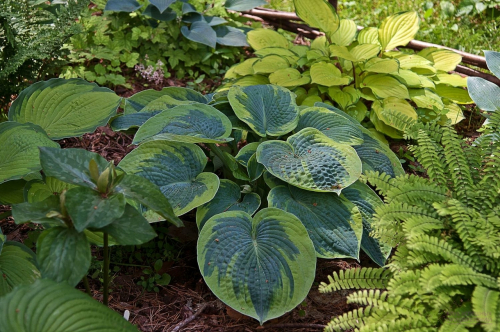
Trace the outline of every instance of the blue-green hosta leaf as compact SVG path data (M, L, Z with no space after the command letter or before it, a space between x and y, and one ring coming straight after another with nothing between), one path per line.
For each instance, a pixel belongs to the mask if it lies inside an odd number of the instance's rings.
M308 127L315 128L319 130L328 137L335 141L335 142L350 145L358 145L363 143L363 135L361 127L358 123L354 123L347 118L337 113L332 112L328 109L319 107L310 107L302 110L301 109L299 123L296 129L296 132Z
M124 131L133 128L138 128L144 124L148 120L162 111L154 111L152 112L141 112L130 114L124 114L114 119L111 123L111 128L115 131Z
M42 232L37 241L37 260L39 264L41 273L43 278L51 279L59 283L64 282L72 286L76 286L87 273L90 266L91 258L90 246L84 233L79 233L77 230L64 227L53 227Z
M180 0L183 1L182 8L182 13L183 15L191 13L196 13L198 12L194 6L190 4L186 1Z
M21 180L16 180L5 182L0 185L0 204L10 205L15 204L24 203L24 188L27 183L25 180L19 179Z
M47 279L39 279L32 284L19 287L0 299L0 331L33 332L72 332L104 331L138 332L137 328L128 322L120 315L96 301L86 294L68 285L57 283Z
M162 13L172 4L178 0L150 0L150 3L158 9L160 13Z
M314 279L316 263L314 246L301 222L293 215L275 208L267 208L258 212L253 218L247 213L240 211L230 211L215 216L208 220L200 233L197 249L199 267L207 284L217 297L238 312L259 320L261 324L273 318L278 317L291 310L305 299Z
M139 129L134 138L133 144L135 144L149 140L164 140L191 143L223 143L233 140L230 136L232 128L231 121L221 112L211 106L203 104L192 104L178 106L160 113L146 121Z
M374 262L381 266L384 266L392 248L385 244L381 243L376 239L370 236L372 218L376 208L384 204L378 195L367 185L358 181L344 190L341 195L358 207L363 219L363 232L361 244L362 248Z
M207 104L209 102L203 95L198 92L191 89L178 87L166 87L159 91L151 89L142 91L137 93L130 97L125 100L124 113L127 114L139 112L151 102L161 97L166 96L170 96L173 100L182 101L189 101ZM174 104L167 107L179 106L178 104Z
M53 195L60 195L64 190L68 190L75 187L74 185L67 183L61 181L53 177L47 177L43 180L34 180L30 181L26 184L25 191L25 195L26 201L31 203L36 202L40 202Z
M241 195L241 189L239 185L229 180L224 179L220 181L220 186L218 192L211 201L197 208L196 219L199 230L203 228L206 222L212 217L218 214L229 211L242 211L252 215L256 212L260 205L261 199L259 195L255 193L249 193L245 195L242 200Z
M338 30L340 24L340 20L334 7L326 0L294 0L294 4L297 15L311 27L319 28L323 32L330 36Z
M358 179L361 174L362 164L356 152L351 146L337 143L315 128L304 128L299 132L289 137L286 142L280 141L268 141L261 143L257 150L257 161L264 165L270 173L284 181L297 187L312 191L340 193L342 189L347 187Z
M314 244L317 256L323 258L350 258L359 259L359 253L363 229L361 213L355 205L344 198L333 193L321 193L304 190L289 185L274 187L270 192L268 197L269 205L293 214L301 221L308 231L308 234Z
M148 222L137 209L136 209L127 203L123 215L118 218L101 230L111 235L116 243L122 245L139 245L147 242L157 236L156 232L153 229Z
M493 74L499 78L500 78L500 52L490 51L484 51L485 56L488 68Z
M255 154L260 143L258 142L254 142L246 145L242 148L239 151L235 158L241 164L246 167L248 166L248 162L251 157Z
M192 23L200 21L204 22L213 27L219 25L227 23L227 21L219 17L215 16L211 16L203 15L200 13L190 13L182 17L182 21L188 23Z
M495 84L488 81L482 78L476 77L467 77L467 84L468 92L473 100L481 110L486 111L500 111L500 87Z
M151 4L149 4L143 12L142 14L146 16L148 16L154 19L165 22L169 22L175 19L176 19L177 15L175 11L169 8L164 11L165 12L160 12L157 7Z
M133 12L141 7L141 4L139 3L135 0L109 0L107 2L104 10L107 11L129 12Z
M254 181L258 179L263 173L265 169L263 165L257 162L256 156L256 152L257 148L260 143L255 142L248 144L239 151L235 159L243 166L247 167L247 171L249 176L249 181Z
M30 123L22 124L15 122L7 121L0 124L0 145L3 149L0 149L0 183L12 180L20 179L27 174L41 169L38 147L44 146L53 147L59 147L58 144L50 140L43 130L39 127Z
M265 171L263 175L263 178L268 187L271 189L278 186L285 186L289 185L285 182L276 177L267 171Z
M228 10L240 11L244 11L252 9L256 7L266 5L267 3L266 1L262 0L227 0L224 5Z
M196 145L176 142L158 141L146 142L130 153L120 162L119 167L126 172L144 177L159 187L162 192L167 198L177 216L184 214L197 207L211 200L215 195L219 186L219 179L214 173L202 173L207 163L207 159L202 149Z
M100 87L93 83L87 82L81 79L72 79L68 80L56 78L47 81L37 82L21 92L9 110L9 120L24 123L30 122L38 125L43 128L49 137L54 140L81 135L85 133L92 132L99 126L105 125L111 116L115 114L121 100L112 90Z
M216 40L218 44L226 46L241 47L248 46L246 39L247 38L244 32L239 29L233 27L225 26L219 26L214 28L217 38Z
M259 85L244 87L234 86L229 90L228 98L233 109L238 118L246 123L261 137L270 136L278 136L286 134L290 132L297 126L299 109L295 102L295 95L287 89L274 85Z
M253 154L249 160L247 165L247 169L249 177L252 182L257 180L264 173L265 169L264 165L263 165L257 161L257 157L256 153L254 154Z
M15 286L33 283L38 278L40 278L40 273L37 267L35 255L29 248L18 242L12 242L6 241L0 251L0 298L10 292ZM2 236L1 231L0 236ZM0 327L2 323L0 322Z
M217 37L216 33L209 24L203 21L200 21L192 23L189 29L186 25L181 27L181 32L183 36L192 41L206 45L214 49L216 48Z
M6 235L4 235L0 227L0 253L1 253L3 246L6 241Z

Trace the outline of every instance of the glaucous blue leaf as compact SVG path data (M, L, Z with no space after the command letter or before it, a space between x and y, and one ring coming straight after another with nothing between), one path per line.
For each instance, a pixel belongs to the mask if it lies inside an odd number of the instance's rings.
M190 27L184 26L181 27L181 32L183 36L192 41L206 45L214 49L216 48L217 37L216 33L209 24L203 21L193 22Z

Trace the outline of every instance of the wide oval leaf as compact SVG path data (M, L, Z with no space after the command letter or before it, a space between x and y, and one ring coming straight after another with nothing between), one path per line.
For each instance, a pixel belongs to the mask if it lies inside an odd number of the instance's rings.
M55 78L47 81L37 82L21 92L9 110L9 120L24 123L30 122L41 126L50 138L56 140L68 137L80 136L85 133L93 132L97 127L106 125L111 116L115 114L121 100L111 89L99 87L95 84L79 79L63 79Z
M328 2L324 0L294 0L295 11L299 17L311 27L317 28L329 35L335 33L338 29L340 24L340 20L334 7Z
M227 0L224 5L228 10L240 11L244 11L252 9L259 6L266 5L267 3L266 1L262 0Z
M247 40L251 47L256 51L268 47L274 47L289 48L289 43L287 39L282 35L277 32L270 29L255 29L247 32Z
M202 173L207 163L207 159L202 149L196 145L176 142L158 141L151 141L143 144L126 156L119 165L125 172L144 177L159 187L162 192L167 198L177 216L184 214L197 207L211 200L215 195L219 186L219 178L214 173Z
M339 69L332 63L320 62L315 62L311 67L310 71L312 83L315 83L329 87L333 86L337 86L346 85L350 83L351 79L347 76L343 76Z
M241 87L235 86L230 89L228 96L229 101L235 113L239 119L248 124L251 129L260 136L265 137L266 135L273 136L278 136L286 134L290 132L297 126L299 109L295 102L295 95L287 89L274 85L258 85L256 86Z
M283 69L277 70L270 75L269 78L270 83L285 87L294 87L308 84L312 81L309 76L304 76L296 69L290 68Z
M5 183L0 184L0 204L4 205L8 205L17 204L24 202L24 188L28 181L21 179L20 180L16 180L4 182Z
M401 84L398 80L388 75L384 74L374 74L366 77L361 84L362 87L370 88L376 97L381 98L395 97L397 98L408 99L410 98L408 90L405 85Z
M4 297L0 298L0 331L39 332L86 332L90 331L111 332L138 332L137 328L128 322L120 315L96 301L86 294L68 285L56 283L47 279L38 279L34 284L18 287Z
M6 241L0 249L0 298L8 293L16 286L23 284L29 284L34 282L38 277L39 279L41 275L36 265L36 261L35 254L28 248L22 244L17 242L12 242ZM2 235L0 230L0 237L5 235ZM7 331L16 331L14 330L4 330ZM2 323L0 320L0 327Z
M71 184L63 182L53 177L45 177L44 181L40 180L36 180L30 181L26 184L25 191L25 195L26 201L31 203L36 202L40 202L53 195L60 195L64 190L68 190L76 186Z
M160 13L163 13L169 6L175 2L177 1L175 0L150 0L150 3L158 9Z
M240 47L249 46L246 40L247 38L245 34L242 30L233 27L227 26L219 26L214 28L217 38L216 40L218 44L226 46Z
M490 51L484 51L485 56L488 68L493 74L499 78L500 78L500 52Z
M458 87L452 87L447 85L441 84L436 84L436 93L440 96L458 104L472 104L473 101L470 96L468 91L462 88Z
M422 56L429 60L433 62L433 66L438 70L447 72L455 70L456 66L462 61L462 56L459 54L450 50L444 49L439 49L434 47L430 47L423 50L418 53L418 55Z
M332 140L315 128L304 128L299 132L289 137L286 142L280 141L268 141L261 143L257 150L257 161L265 166L270 173L284 181L297 187L312 191L340 193L342 189L347 187L358 179L361 174L361 161L352 147L344 144L340 144Z
M260 59L253 63L252 67L254 74L268 74L272 73L277 70L284 69L290 67L290 65L286 58L276 55L269 55Z
M480 109L484 111L495 111L500 110L500 87L493 83L486 80L482 78L476 77L467 77L467 86L470 96Z
M208 220L200 233L197 247L198 253L198 263L202 274L207 284L217 297L235 310L256 319L261 323L282 315L301 303L306 296L314 280L316 261L314 246L301 222L293 215L275 208L267 208L257 213L254 218L242 211L232 211L217 215Z
M133 144L137 144L149 140L163 140L193 143L223 143L233 140L230 136L232 128L231 121L222 112L211 106L197 103L197 104L184 105L178 106L160 113L151 118L144 123L137 132L134 138Z
M351 20L343 19L340 22L338 30L334 33L330 35L330 38L333 43L340 46L349 46L355 38L357 31L357 26L355 22Z
M193 22L190 27L184 26L181 27L181 32L183 36L192 41L206 45L214 49L216 48L217 37L216 33L212 27L207 23L203 21Z
M207 104L209 102L203 95L196 91L188 88L176 87L166 87L159 91L151 89L142 91L135 94L125 100L124 114L139 112L151 102L161 97L168 96L175 100L180 101L189 101Z
M147 219L143 217L141 213L129 204L126 204L124 214L102 229L102 231L108 233L117 244L124 245L139 245L148 242L158 235L150 225Z
M408 42L412 40L418 31L419 27L419 19L416 12L411 11L409 12L403 12L387 17L382 23L379 29L379 39L383 50L391 50L399 46L405 46Z
M344 198L333 193L320 193L303 190L289 185L274 187L270 192L268 196L269 205L293 214L301 221L308 231L308 234L313 242L318 257L331 259L336 258L351 258L358 259L363 229L361 213L355 205Z
M135 0L108 0L107 2L104 10L107 11L130 12L133 12L141 7L141 4Z

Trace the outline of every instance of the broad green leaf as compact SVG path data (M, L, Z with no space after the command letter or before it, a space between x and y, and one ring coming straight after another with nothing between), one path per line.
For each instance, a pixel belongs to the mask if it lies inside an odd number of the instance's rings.
M192 143L223 143L233 140L230 137L232 126L230 120L222 113L215 108L211 106L203 104L191 104L178 106L160 113L146 121L137 132L134 138L133 144L137 144L149 140L165 140Z
M85 230L83 233L85 234L90 244L95 245L102 248L104 245L104 241L103 232L101 231L95 231ZM109 246L113 246L118 244L110 234L108 237L108 244Z
M247 38L245 34L242 30L233 27L227 26L219 26L214 28L216 35L216 40L218 44L226 46L239 47L249 46L246 40Z
M161 13L163 13L169 6L175 2L177 1L175 0L150 0L150 3L156 7L159 11Z
M433 47L430 48L427 48L419 52L418 55L422 56L429 60L433 62L433 66L438 70L447 72L455 70L456 66L463 60L461 55L450 50L440 49Z
M251 157L255 154L258 147L260 143L258 142L254 142L246 145L238 151L238 153L235 158L241 164L246 167L248 166L248 162Z
M139 245L147 242L158 236L146 219L142 215L142 214L129 204L127 204L124 211L123 215L118 218L101 230L110 234L118 245Z
M462 77L461 75L455 74L440 73L433 77L434 81L435 80L436 84L445 84L450 85L456 87L467 87L467 77Z
M57 220L47 217L48 213L60 212L60 201L58 196L53 195L48 197L43 201L31 203L27 202L16 204L12 206L12 215L17 225L28 222L40 223L57 224ZM59 222L61 225L65 223L61 220Z
M8 241L4 243L3 248L0 247L0 299L11 291L15 286L33 283L38 278L40 278L40 273L36 265L36 260L35 255L29 248L18 242L10 242ZM2 324L0 320L0 328Z
M0 146L3 146L0 150L0 183L12 180L20 179L27 174L41 169L38 147L46 146L51 147L59 147L58 144L50 140L43 130L39 127L30 123L22 124L15 122L8 121L0 123Z
M45 177L44 181L40 180L35 180L31 181L26 184L25 193L26 201L31 203L36 202L40 202L53 195L60 195L64 190L68 190L76 186L63 182L55 178L51 177Z
M404 131L410 126L418 119L418 115L415 110L406 100L393 97L389 97L381 101L375 101L372 105L372 110L376 113L378 118L386 124L399 130Z
M241 78L234 82L233 86L238 86L242 87L256 85L265 85L270 83L268 77L261 75L253 75L249 76L246 76Z
M348 85L351 81L350 77L342 76L341 71L332 63L321 62L317 62L312 65L310 70L312 82L329 87L333 86Z
M271 189L278 186L287 186L289 185L285 182L279 179L267 171L265 171L263 175L263 178L267 186Z
M254 62L252 66L254 74L268 74L272 73L277 70L282 69L288 68L291 66L286 59L280 56L276 55L270 55L265 57Z
M321 51L317 54L321 54L327 56L329 55L329 46L330 44L326 36L319 36L313 40L310 45L310 49L313 50L317 50Z
M268 47L274 47L289 48L289 43L287 39L282 35L277 32L270 29L255 29L247 32L247 40L251 47L256 51Z
M228 95L229 102L238 118L247 124L257 134L262 137L268 136L278 136L286 134L293 130L296 126L298 122L298 108L295 102L295 95L287 89L274 85L259 85L240 88L236 86L231 88Z
M365 118L367 114L368 110L366 106L363 101L364 100L360 100L354 105L352 105L347 108L346 113L350 116L354 118L359 122L362 122Z
M414 54L410 55L399 52L395 52L395 58L400 62L400 68L405 69L412 69L416 73L424 75L434 75L438 71L434 67L431 61L421 56Z
M500 52L490 51L484 51L485 56L488 68L493 74L499 78L500 78Z
M258 179L263 173L265 169L263 165L257 162L256 157L256 152L257 148L260 143L255 142L247 145L240 150L235 158L239 163L247 168L247 170L249 181L254 181Z
M387 74L397 72L399 71L399 63L397 60L393 59L371 58L363 64L364 71L383 74Z
M77 187L69 190L66 194L65 206L72 220L76 230L81 233L85 228L96 229L100 229L108 225L116 219L123 215L125 207L125 197L121 194L114 194L104 198L98 191L84 187Z
M444 121L441 121L440 124L445 125L448 120L449 120L451 125L454 125L465 119L465 117L463 114L462 110L457 104L453 103L445 103L444 105L444 109L447 110Z
M260 57L264 57L270 55L278 55L284 57L288 59L294 59L298 60L298 55L291 50L285 48L275 47L265 47L267 48L262 48L257 51L254 52L254 54Z
M294 4L295 10L298 16L311 27L320 29L323 32L330 36L338 30L340 24L340 20L334 7L328 2L324 0L294 0Z
M135 94L125 100L124 114L127 114L139 112L147 105L151 102L159 98L164 96L168 96L172 97L172 99L180 101L189 101L201 103L208 103L208 101L203 95L198 92L191 89L178 87L166 87L159 91L151 89L142 91ZM176 104L171 106L177 106Z
M64 227L54 227L45 230L41 233L37 241L37 260L39 264L42 277L53 280L59 283L63 282L75 287L87 273L91 262L91 254L90 247L86 235L75 230Z
M484 111L495 111L500 110L500 87L495 84L488 81L482 78L476 77L467 77L467 86L470 96L477 105L477 107Z
M264 173L265 169L265 168L262 164L257 161L257 157L254 153L249 160L248 162L247 169L250 181L256 181Z
M255 193L251 193L245 194L243 198L241 198L241 188L235 183L229 180L224 179L221 180L219 189L213 199L209 202L197 208L196 217L198 228L201 231L207 221L214 216L227 211L242 211L252 215L256 212L260 205L261 199L259 195Z
M366 77L361 84L362 87L370 88L375 95L380 98L394 97L404 99L409 99L408 89L396 79L388 75L384 74L374 74Z
M0 331L30 332L85 332L92 331L109 332L113 331L130 332L138 332L137 328L128 322L119 314L99 303L83 292L65 284L59 284L47 279L39 279L32 284L19 287L0 299Z
M358 259L363 229L361 214L357 207L346 199L333 193L322 193L307 191L291 186L279 186L273 188L270 192L268 197L269 205L281 209L294 215L300 220L307 230L309 236L313 242L318 257L331 259L336 258L351 258Z
M184 26L181 27L181 32L183 36L192 41L206 45L214 49L216 48L217 36L215 31L210 25L202 21L194 22L190 27Z
M202 149L196 145L176 142L158 141L151 141L143 144L131 152L118 164L125 172L144 177L159 187L170 203L177 216L184 214L209 201L215 196L219 186L219 178L213 173L202 173L207 163L207 159Z
M330 35L331 42L337 45L342 46L349 46L355 38L357 31L357 26L355 22L351 20L342 19L340 21L338 30L334 33Z
M409 12L401 12L386 18L379 27L379 39L383 50L391 50L399 46L406 46L409 41L411 41L419 30L419 19L416 12L411 11Z
M93 83L87 82L81 79L66 79L55 78L47 81L37 82L21 92L9 110L9 120L24 123L30 122L42 127L50 138L56 140L68 137L80 136L85 133L93 132L97 127L105 125L116 112L121 100L112 90L100 87Z
M422 76L419 75L411 70L403 69L401 69L397 72L391 73L391 76L395 78L407 87L412 88L421 88L425 85L423 85Z
M371 58L375 57L380 51L380 46L373 44L361 44L356 46L350 50L344 46L331 45L329 49L331 54L331 56L335 56L354 62L364 61Z
M271 174L288 183L307 190L323 192L335 192L340 195L341 190L356 181L361 174L361 162L354 149L350 146L338 143L332 140L315 128L305 128L289 137L286 142L280 141L268 141L261 143L257 150L257 161L264 165Z
M235 73L242 76L253 75L254 73L253 64L259 60L258 58L249 58L251 59L247 59L241 63L238 64L233 67Z
M359 92L352 86L348 86L341 89L340 87L332 87L328 89L328 94L332 99L335 102L345 111L349 106L356 104L360 98Z
M299 123L296 129L298 131L309 127L317 129L329 138L338 143L350 145L358 145L363 143L363 134L361 130L362 127L357 123L354 123L346 117L333 112L328 109L319 107L310 107L301 110L300 114Z
M371 225L376 208L384 204L378 195L367 185L358 181L344 190L341 197L345 198L358 207L359 211L361 212L363 223L363 233L361 243L361 247L368 255L372 260L380 266L384 266L392 248L385 244L381 243L376 239L370 236L372 229ZM404 172L401 167L401 173L396 175L403 175Z
M311 78L307 76L303 76L297 69L291 68L287 68L285 69L281 69L277 70L271 74L270 73L269 79L270 83L285 87L293 87L305 85L311 83Z
M310 95L312 96L307 96L302 102L300 106L305 107L303 106L311 107L315 105L315 103L324 101L323 100L320 96Z
M458 104L470 104L474 103L474 102L469 95L468 91L462 88L458 87L453 87L446 85L440 84L436 84L436 93L440 96Z
M199 267L206 283L216 296L235 310L256 319L261 323L280 316L289 311L303 301L313 283L316 265L314 246L300 220L293 215L275 208L267 208L258 212L253 218L247 213L240 211L230 211L215 216L208 220L200 233L197 247Z
M116 118L112 121L110 125L112 130L117 131L125 131L132 128L138 128L144 124L148 120L152 117L160 113L162 111L154 111L152 112L141 112L130 114L124 114Z
M403 132L387 124L378 118L377 113L373 109L370 113L370 119L371 123L373 123L377 131L392 138L399 139L405 138L403 136ZM380 108L380 103L378 106L374 106Z
M182 17L182 21L188 23L192 23L200 21L202 21L206 23L212 27L219 26L219 25L227 23L227 21L220 17L204 15L200 13L190 13ZM246 36L243 34L245 41L245 45L246 43ZM216 29L215 27L214 30Z
M10 205L15 204L24 203L24 188L27 182L24 180L15 180L6 182L0 184L0 204Z
M444 107L444 105L440 96L428 89L409 89L410 98L418 107L432 109L436 108L441 111Z
M224 5L226 9L230 10L239 11L244 11L252 9L256 7L266 5L267 3L266 1L262 0L227 0Z
M378 29L374 27L369 27L367 28L363 28L359 33L357 37L357 40L359 44L373 44L380 45L378 34Z

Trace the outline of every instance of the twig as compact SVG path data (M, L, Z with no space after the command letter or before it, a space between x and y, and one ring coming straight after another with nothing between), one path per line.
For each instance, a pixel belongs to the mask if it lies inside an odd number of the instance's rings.
M207 302L203 304L202 304L200 308L193 314L175 326L171 331L172 332L176 332L188 324L192 321L204 311L207 307L211 305L211 303Z
M458 65L454 71L468 76L476 77L480 77L489 81L499 86L500 86L500 79L495 77L495 76L475 70L471 68L460 65Z
M327 326L325 325L317 324L297 323L290 323L286 324L275 324L264 326L262 326L262 329L280 328L284 329L291 328L302 328L319 329L323 329Z

